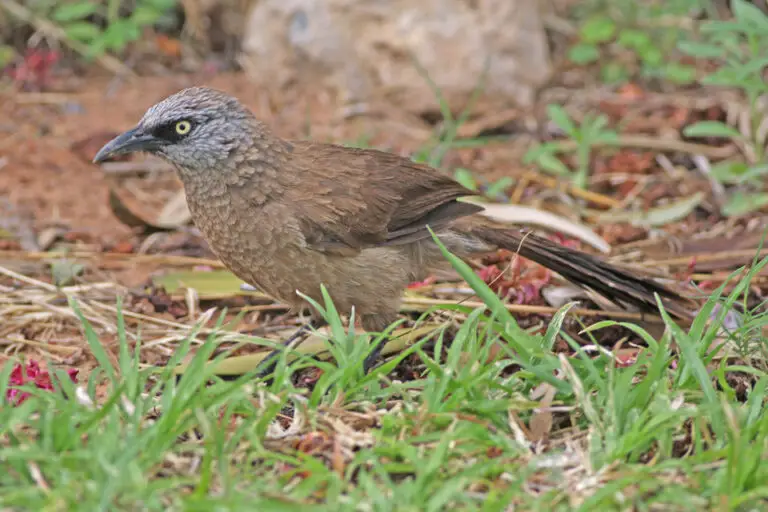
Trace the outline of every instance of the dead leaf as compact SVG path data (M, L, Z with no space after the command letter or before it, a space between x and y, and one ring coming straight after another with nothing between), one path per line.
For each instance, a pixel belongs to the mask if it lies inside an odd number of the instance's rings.
M68 285L73 282L75 277L81 275L85 268L84 265L68 259L62 259L51 262L51 271L54 284L59 287Z
M618 94L622 99L631 101L635 101L643 99L646 95L644 90L638 85L633 83L626 83L617 90Z
M214 270L210 271L185 271L173 272L153 278L153 284L158 287L162 287L175 298L180 298L184 296L183 289L193 288L197 293L200 300L211 300L227 298L239 295L261 296L266 297L262 292L242 287L245 283L230 272L223 270Z
M50 226L38 232L37 239L37 243L38 249L36 250L44 251L48 250L60 237L67 233L67 229L61 226Z
M141 210L141 205L134 199L130 198L129 193L110 183L109 198L109 205L114 215L127 226L134 228L141 228L147 233L167 231L177 229L191 220L191 216L186 206L186 202L182 192L179 193L184 201L182 205L178 194L168 201L159 215L154 220L150 219L151 215L137 213L137 210Z
M550 383L543 383L532 393L532 397L539 395L544 395L539 403L539 407L533 412L529 422L530 438L532 442L542 441L548 436L551 431L553 423L553 413L549 410L557 390Z
M157 34L155 37L155 45L159 52L169 57L177 58L181 56L181 44L179 40L168 36L164 34Z
M659 207L653 208L646 211L638 211L618 212L614 211L602 212L596 214L596 219L598 223L605 224L612 224L626 222L636 226L640 226L657 227L681 220L686 217L701 203L705 196L704 192L698 192L690 196Z

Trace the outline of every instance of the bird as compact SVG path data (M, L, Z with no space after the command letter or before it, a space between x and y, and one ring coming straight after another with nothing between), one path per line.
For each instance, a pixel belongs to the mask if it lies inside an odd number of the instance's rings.
M449 265L432 234L452 253L466 260L505 248L546 267L574 283L593 290L615 303L657 313L656 293L672 315L689 316L686 300L679 293L651 279L617 267L599 257L567 247L522 229L490 220L480 214L484 206L463 199L477 194L440 170L393 153L369 148L354 148L308 140L287 140L278 136L235 97L217 89L197 86L180 90L148 108L136 125L105 144L92 160L97 164L116 156L137 152L150 153L171 163L179 175L193 221L217 257L241 280L279 301L296 308L307 306L302 294L322 304L324 285L338 312L358 315L365 332L382 332L398 319L403 292L410 283L422 280ZM294 347L310 329L326 325L324 319L314 310L308 323L284 343ZM365 372L376 364L381 345L364 360ZM279 354L279 347L265 361Z

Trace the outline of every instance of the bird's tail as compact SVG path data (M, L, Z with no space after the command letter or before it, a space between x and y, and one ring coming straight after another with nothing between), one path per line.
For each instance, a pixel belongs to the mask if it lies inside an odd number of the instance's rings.
M468 236L496 248L512 251L545 267L558 273L572 283L592 289L618 305L631 305L645 312L659 312L654 294L658 294L667 311L680 318L690 318L695 310L695 305L692 300L651 279L618 267L590 254L569 248L528 232L506 227L498 227L474 222L472 223L459 223L451 229L464 236Z

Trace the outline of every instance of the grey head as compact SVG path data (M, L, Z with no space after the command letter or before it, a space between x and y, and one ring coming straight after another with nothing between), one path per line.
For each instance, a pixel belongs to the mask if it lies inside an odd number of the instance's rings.
M175 164L182 171L206 171L217 168L222 162L228 160L236 149L249 147L260 124L254 118L251 112L235 98L218 90L202 87L191 87L183 90L166 98L148 109L138 124L107 143L95 156L94 163L99 163L113 156L141 151L154 154Z

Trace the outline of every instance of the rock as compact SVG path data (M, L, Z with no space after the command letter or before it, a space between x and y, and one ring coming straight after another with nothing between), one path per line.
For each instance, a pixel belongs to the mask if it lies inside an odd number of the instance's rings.
M484 93L490 96L501 96L518 105L529 105L537 88L547 81L552 72L539 0L350 0L260 0L253 3L246 21L242 45L241 64L256 81L281 87L292 81L323 81L332 86L348 101L366 101L382 94L420 108L435 104L435 95L419 66L428 74L453 106L465 101L479 85L485 72Z

